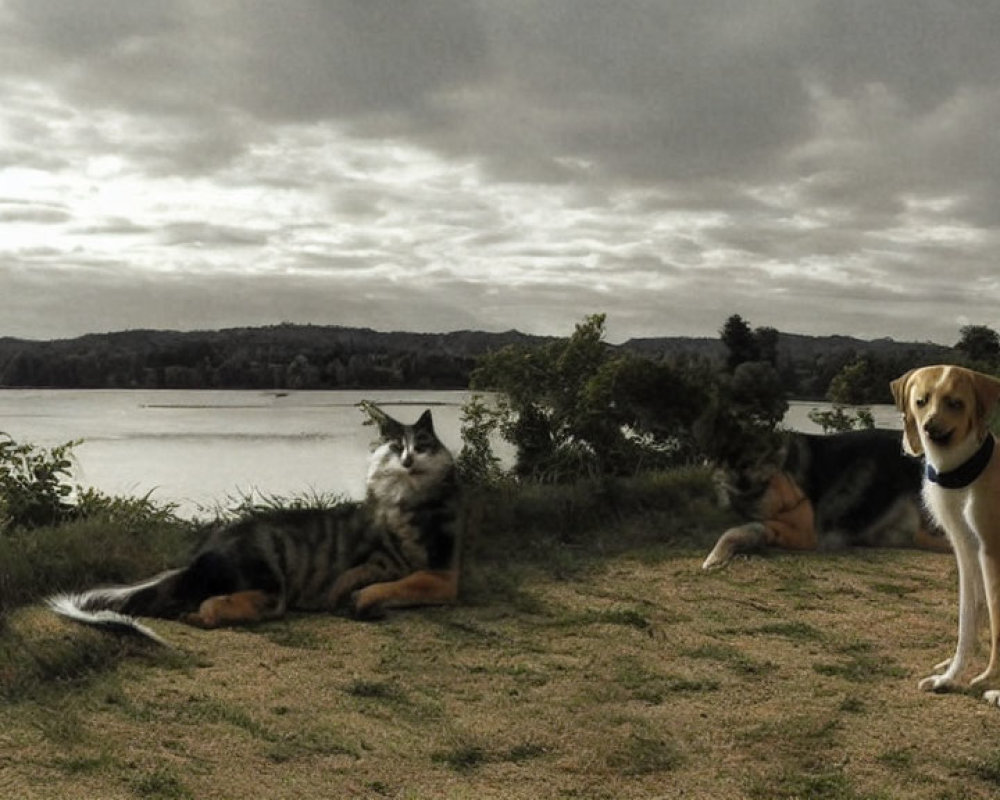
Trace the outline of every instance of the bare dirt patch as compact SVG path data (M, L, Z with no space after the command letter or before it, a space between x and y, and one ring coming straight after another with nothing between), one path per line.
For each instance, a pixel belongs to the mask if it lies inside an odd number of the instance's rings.
M780 555L739 560L723 571L706 575L699 568L702 552L646 549L579 570L562 581L525 568L502 598L451 608L399 613L372 625L332 617L304 615L246 630L207 632L159 622L156 629L179 646L182 655L149 653L132 644L114 667L77 684L48 686L0 707L0 796L23 798L663 798L988 798L1000 791L1000 713L971 694L931 695L916 691L917 681L952 650L956 629L954 561L950 556L914 552L857 550L837 555ZM15 613L10 630L28 642L80 640L106 648L106 637L54 620L37 608Z

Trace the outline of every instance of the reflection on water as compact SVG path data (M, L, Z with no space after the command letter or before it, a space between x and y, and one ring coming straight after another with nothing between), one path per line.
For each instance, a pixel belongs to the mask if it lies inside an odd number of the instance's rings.
M456 454L460 448L460 413L468 392L318 392L1 390L0 395L0 429L18 440L48 447L72 440L83 440L76 450L75 481L115 495L144 495L152 490L154 499L178 503L182 514L192 515L254 490L266 495L337 494L359 499L363 494L366 464L374 429L362 425L364 416L355 406L362 398L374 401L402 421L414 421L424 408L431 407L439 437ZM821 403L792 403L784 423L794 430L820 431L808 418L809 410L830 407ZM898 413L890 405L871 408L879 426L900 428ZM501 456L509 463L511 448L498 448Z

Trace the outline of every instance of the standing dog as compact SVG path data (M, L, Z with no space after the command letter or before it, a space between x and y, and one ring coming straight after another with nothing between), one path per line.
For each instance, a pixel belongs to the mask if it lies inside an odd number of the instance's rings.
M903 445L906 452L926 459L923 493L925 503L950 540L957 559L959 582L959 626L957 647L953 658L936 666L935 673L919 682L921 690L946 691L954 687L975 649L983 600L988 608L990 627L990 654L987 669L970 681L971 686L981 686L1000 675L1000 458L994 438L988 429L989 416L1000 399L1000 380L958 366L930 366L911 370L890 384L894 398L904 417ZM1000 705L1000 691L988 691L983 695L987 702Z

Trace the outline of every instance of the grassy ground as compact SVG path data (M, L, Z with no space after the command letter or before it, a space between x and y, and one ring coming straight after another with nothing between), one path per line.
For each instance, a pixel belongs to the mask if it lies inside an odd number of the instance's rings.
M522 498L494 509L471 551L462 606L397 613L375 624L319 615L300 615L251 629L205 632L164 621L153 624L179 651L159 650L71 626L30 605L12 612L0 640L0 796L14 798L727 798L989 798L1000 792L1000 714L969 694L935 696L917 692L916 681L952 650L956 628L954 563L950 556L904 551L852 551L836 554L776 554L740 560L724 571L706 574L698 566L724 518L709 509L705 485L689 478L653 490L601 499L596 491Z

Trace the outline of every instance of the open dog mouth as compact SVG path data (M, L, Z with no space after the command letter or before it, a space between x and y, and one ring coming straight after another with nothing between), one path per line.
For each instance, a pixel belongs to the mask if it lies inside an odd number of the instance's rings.
M954 432L953 430L932 430L927 431L928 438L934 443L938 445L947 445L950 441Z

